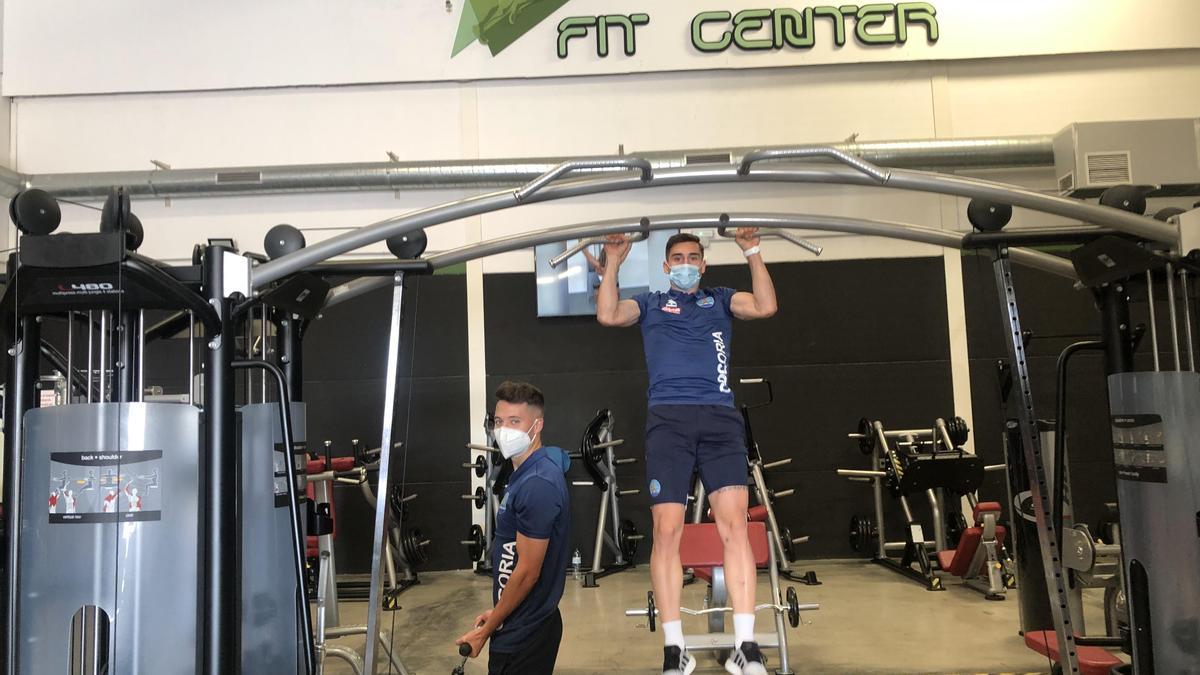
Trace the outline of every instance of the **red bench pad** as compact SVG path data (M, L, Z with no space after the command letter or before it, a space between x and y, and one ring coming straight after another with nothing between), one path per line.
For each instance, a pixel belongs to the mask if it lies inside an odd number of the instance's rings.
M1122 665L1123 661L1103 648L1092 646L1077 646L1076 651L1082 675L1109 675L1112 667ZM1027 646L1036 652L1058 662L1058 648L1057 637L1054 631L1030 631L1025 634L1024 639Z
M964 530L961 535L956 549L937 552L938 564L942 570L959 577L967 576L970 571L968 569L980 544L983 530L979 527L972 527ZM1002 526L996 526L995 533L998 545L1003 545L1006 535L1006 529Z
M722 542L715 523L702 523L700 524L685 524L680 544L680 555L681 563L684 568L692 568L697 577L711 583L713 567L724 566L724 551ZM765 567L769 561L769 550L765 524L757 521L748 523L748 535L756 566L760 568Z

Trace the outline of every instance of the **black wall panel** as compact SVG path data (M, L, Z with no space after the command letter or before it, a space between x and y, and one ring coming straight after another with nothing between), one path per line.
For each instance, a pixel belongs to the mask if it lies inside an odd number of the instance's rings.
M753 412L756 437L768 461L791 456L793 463L769 473L767 482L775 489L797 488L797 493L778 502L780 520L797 535L808 534L813 538L802 550L805 557L850 555L846 532L850 515L870 511L870 490L836 477L836 467L861 467L863 458L845 436L863 415L870 415L901 424L928 424L936 416L953 415L943 268L940 258L771 264L781 311L770 320L734 323L732 377L769 377L777 398L771 407ZM592 317L536 318L535 282L532 274L501 274L485 278L488 383L491 389L505 379L529 380L543 389L547 397L546 441L574 450L584 427L598 408L610 407L617 417L617 436L627 439L617 455L642 458L647 379L639 329L603 329ZM572 539L587 561L592 547L599 495L593 488L573 487ZM745 265L710 267L703 284L750 288ZM645 492L622 500L622 516L633 520L643 532L650 528L649 500ZM621 487L645 489L644 465L640 462L619 468ZM738 387L734 392L748 400L762 393ZM638 562L648 561L649 541L638 554ZM570 477L583 479L583 468L573 466Z

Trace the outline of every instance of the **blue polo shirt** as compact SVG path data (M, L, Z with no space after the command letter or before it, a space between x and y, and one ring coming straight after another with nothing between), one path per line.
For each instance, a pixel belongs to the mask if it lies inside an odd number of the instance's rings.
M698 404L733 406L734 400L729 381L728 369L731 360L732 322L731 300L736 290L719 286L690 293L674 290L639 294L633 298L638 303L649 381L648 397L649 405Z
M497 653L516 653L525 647L527 641L537 628L555 613L563 593L568 562L569 496L563 468L553 455L562 451L557 448L546 447L536 451L512 473L496 517L496 529L492 552L493 586L493 604L498 603L519 559L515 540L518 532L530 538L550 540L539 576L532 590L491 637L491 650Z

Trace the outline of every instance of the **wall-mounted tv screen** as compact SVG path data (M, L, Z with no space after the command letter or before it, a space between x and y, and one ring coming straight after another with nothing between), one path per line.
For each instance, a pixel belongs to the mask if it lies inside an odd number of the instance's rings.
M535 248L538 313L539 317L582 315L594 315L596 308L596 296L606 262L601 244L590 245L555 268L550 266L550 259L577 244L578 239L560 243L540 245ZM668 277L662 270L666 240L678 231L664 230L651 232L647 240L634 243L627 258L620 266L618 282L620 297L625 299L646 291L666 291L669 287Z

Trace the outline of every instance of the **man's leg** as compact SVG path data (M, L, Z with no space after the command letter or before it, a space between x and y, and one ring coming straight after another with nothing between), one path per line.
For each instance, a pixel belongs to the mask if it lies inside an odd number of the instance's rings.
M679 552L679 546L685 517L685 504L661 503L652 506L653 528L652 550L650 563L652 584L656 606L659 610L659 620L663 623L680 620L680 598L682 589L683 575Z
M754 637L756 568L748 536L747 518L748 500L748 469L743 420L733 408L713 406L706 417L698 452L698 463L701 477L709 493L709 501L724 548L724 575L733 611L735 649L725 665L727 671L736 675L766 675L762 656Z
M648 409L646 436L646 467L653 521L651 564L651 580L664 641L664 673L688 675L695 667L695 660L686 653L679 610L683 579L679 550L685 516L687 497L695 464L695 406L656 406Z
M747 528L748 488L744 485L723 487L708 497L724 548L724 567L725 579L734 614L754 614L756 577L756 567L748 538Z

